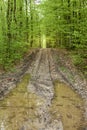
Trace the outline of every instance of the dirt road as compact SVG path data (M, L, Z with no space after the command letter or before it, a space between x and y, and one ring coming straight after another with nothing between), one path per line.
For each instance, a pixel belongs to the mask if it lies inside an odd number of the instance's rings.
M60 113L57 112L58 115L56 119L53 120L51 117L52 117L51 112L50 114L49 109L52 103L52 101L54 97L54 84L56 80L60 82L66 83L68 85L72 85L70 86L74 88L72 89L76 89L79 93L79 89L81 90L80 92L81 96L86 96L86 92L84 95L84 92L85 90L79 88L83 86L79 86L77 89L78 83L76 87L73 83L72 81L71 83L68 79L64 74L63 71L62 73L59 66L57 71L57 68L55 64L55 61L53 57L54 54L53 54L51 49L40 49L36 57L37 57L35 61L32 62L31 66L27 72L31 74L31 79L28 86L28 91L39 96L43 101L43 102L38 108L36 113L37 116L38 117L32 120L34 121L30 120L29 119L28 124L32 124L33 121L33 126L38 130L63 130L63 125ZM32 127L26 125L25 129L28 128L33 130ZM73 81L76 82L78 81Z
M32 92L33 93L34 93L39 96L44 100L44 103L39 107L38 108L38 116L40 117L33 120L33 125L36 124L37 128L39 130L63 130L63 128L60 116L59 116L58 120L53 120L52 121L51 116L49 112L49 107L51 104L52 98L53 100L54 92L54 87L53 82L56 77L57 79L56 75L57 77L53 63L51 65L52 60L50 54L50 49L41 49L37 55L37 57L36 61L33 62L31 66L27 72L31 74L31 79L28 86L28 90ZM36 123L37 121L37 125Z
M28 62L27 65L24 70L22 69L21 75L28 74L30 75L30 79L28 85L26 85L27 89L26 92L24 87L22 87L22 91L20 95L21 88L17 89L15 93L12 97L6 97L9 99L6 99L5 104L6 110L9 111L8 106L10 109L13 104L13 108L11 116L14 112L15 116L13 116L13 125L11 126L10 124L6 126L8 129L5 129L5 125L3 130L8 130L9 128L12 130L13 130L12 126L13 126L15 122L21 125L17 125L17 130L69 130L79 130L77 129L86 130L87 128L87 123L86 125L87 119L87 85L86 80L82 77L80 77L74 67L71 67L70 63L67 62L70 60L64 58L62 55L64 53L59 53L54 49L39 49L39 51L34 56L31 63ZM16 115L16 112L13 111L15 107L13 103L17 104L17 107L21 108L18 110L18 115ZM81 122L85 122L85 125L79 126L80 121ZM57 80L58 84L55 89L55 84ZM23 113L27 113L26 117L24 117ZM20 99L21 103L16 101ZM82 103L83 101L81 100L84 100L84 107ZM25 109L21 112L20 112L22 108ZM65 122L69 120L69 124ZM7 116L9 119L10 121L10 116ZM1 109L2 108L4 107L0 105ZM3 109L0 110L4 113ZM22 117L19 117L21 113ZM25 106L19 107L22 105L21 104ZM2 116L4 120L5 117ZM22 101L23 101L24 104L22 104ZM9 101L10 107L8 104ZM12 85L10 85L11 87L12 89ZM2 126L3 122L1 122ZM3 101L2 104L4 104ZM9 82L10 84L10 79ZM68 87L65 86L67 85ZM7 86L6 89L7 91ZM77 114L76 116L74 115Z

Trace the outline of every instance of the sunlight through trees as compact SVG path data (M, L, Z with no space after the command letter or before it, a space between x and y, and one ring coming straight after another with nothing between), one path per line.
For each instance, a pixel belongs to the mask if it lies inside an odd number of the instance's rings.
M14 64L14 63L22 58L25 52L26 53L32 46L33 48L40 47L45 47L43 48L50 47L61 47L70 49L74 49L74 48L87 50L87 4L86 0L35 0L1 0L0 3L0 66L9 66L10 64Z

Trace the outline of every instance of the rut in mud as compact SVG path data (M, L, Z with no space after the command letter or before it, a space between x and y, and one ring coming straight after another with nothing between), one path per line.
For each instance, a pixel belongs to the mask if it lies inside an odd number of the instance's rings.
M16 130L76 130L80 129L83 130L87 128L83 126L79 126L79 124L84 122L84 110L83 106L84 106L82 98L76 94L73 90L66 85L65 86L66 83L70 85L70 83L68 83L66 79L61 72L56 70L56 68L51 49L40 49L36 55L35 61L34 59L26 72L26 73L24 81L21 81L24 83L20 83L17 87L5 100L0 102L0 112L1 110L0 116L0 122L1 130L14 130L14 126ZM69 122L66 126L66 121ZM57 81L57 85L55 86L56 81ZM84 96L86 97L86 93Z
M37 121L37 128L39 130L39 129L43 130L42 129L46 130L45 129L49 130L53 129L57 130L60 129L58 130L63 130L62 121L61 123L60 117L56 120L52 121L51 116L49 112L49 106L51 105L51 101L52 101L54 94L54 90L53 81L52 72L55 76L54 75L54 79L56 75L54 68L54 67L52 64L50 67L50 63L52 59L51 60L50 54L50 50L44 49L42 49L38 54L37 59L31 68L29 72L31 74L31 78L30 82L28 86L28 90L32 92L32 93L36 93L36 95L38 95L42 98L44 103L39 108L38 106L37 115L40 117L33 120L33 124L34 123L36 124ZM31 122L30 120L29 124Z

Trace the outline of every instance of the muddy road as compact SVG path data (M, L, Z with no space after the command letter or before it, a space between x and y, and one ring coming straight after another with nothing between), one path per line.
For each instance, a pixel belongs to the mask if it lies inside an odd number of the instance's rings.
M51 116L49 110L49 106L50 106L54 95L54 91L53 80L52 73L55 73L55 69L54 66L51 66L50 63L52 59L51 60L50 54L50 50L45 49L41 50L40 49L40 53L39 51L37 58L38 57L36 61L33 63L32 64L31 69L29 69L29 73L31 74L31 79L28 86L28 91L31 91L33 93L37 93L35 94L40 96L43 100L43 104L39 107L38 108L37 113L38 111L37 115L40 117L32 121L35 123L36 121L38 125L37 124L37 129L39 130L39 129L43 130L47 129L48 130L54 130L52 129L59 130L57 129L62 130L63 130L62 121L61 123L60 117L56 120L52 121ZM55 74L54 78L56 76Z
M4 100L0 101L0 112L1 110L0 117L0 122L1 130L86 130L87 128L87 97L86 82L78 76L74 74L74 70L67 70L67 73L61 69L61 64L56 63L56 52L54 55L54 51L51 50L53 49L40 49L37 53L34 59L31 63L27 68L24 77L19 84ZM73 75L72 80L69 80L68 74L69 76ZM75 76L76 76L78 80L76 80ZM79 83L79 79L80 81L80 86Z

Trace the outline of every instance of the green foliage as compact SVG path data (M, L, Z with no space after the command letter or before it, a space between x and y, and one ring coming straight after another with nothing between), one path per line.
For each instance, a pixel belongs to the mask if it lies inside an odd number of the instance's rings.
M81 49L77 50L79 49L72 51L70 53L72 61L74 64L75 65L76 65L78 69L84 73L87 78L87 52L84 52L86 51L82 49L80 50Z
M83 62L83 58L79 55L72 55L72 59L74 64L77 65L81 65Z
M73 57L75 64L79 64L83 62L82 58L87 58L87 52L86 54L87 48L87 2L84 0L81 1L77 0L55 0L55 3L54 0L42 0L39 4L34 0L1 0L0 3L0 66L4 66L2 67L8 66L7 68L9 67L18 61L20 61L24 54L25 53L27 52L29 48L34 47L41 47L42 37L44 34L46 37L47 47L61 47L66 48L70 50L79 50L82 52L77 56L77 55ZM83 53L81 50L84 50Z
M0 68L1 66L5 69L8 69L15 64L19 62L20 62L21 58L23 58L23 56L32 46L35 47L35 46L38 47L39 45L40 38L39 34L40 34L39 16L38 11L36 8L35 1L33 0L28 1L28 0L23 1L21 0L7 0L3 1L1 0L0 3Z

